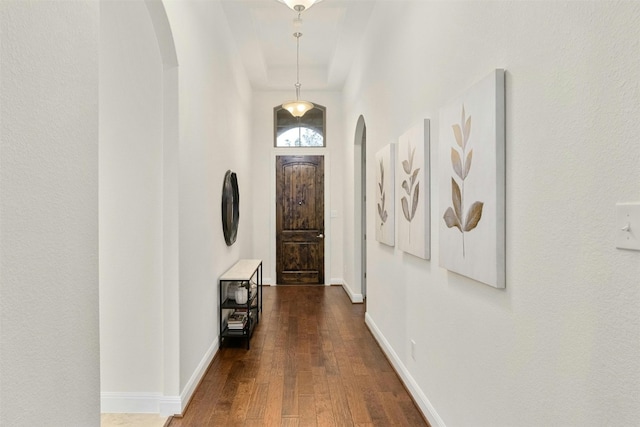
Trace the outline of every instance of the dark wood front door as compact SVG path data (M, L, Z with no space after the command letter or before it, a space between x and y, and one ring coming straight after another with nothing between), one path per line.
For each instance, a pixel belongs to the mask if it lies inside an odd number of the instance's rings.
M277 258L276 265L277 284L324 284L324 156L276 156L276 254Z

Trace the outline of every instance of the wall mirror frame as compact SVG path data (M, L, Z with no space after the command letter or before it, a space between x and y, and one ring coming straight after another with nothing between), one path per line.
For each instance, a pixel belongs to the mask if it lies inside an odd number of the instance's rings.
M236 241L239 221L239 192L236 174L229 169L225 174L223 184L221 209L222 217L222 224L224 236L227 245L230 246Z

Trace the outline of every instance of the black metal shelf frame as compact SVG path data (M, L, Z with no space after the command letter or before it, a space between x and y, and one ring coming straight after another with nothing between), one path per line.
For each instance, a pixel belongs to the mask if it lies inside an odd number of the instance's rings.
M226 338L242 338L246 340L246 344L247 350L250 349L250 340L254 330L259 322L262 309L262 260L255 260L244 259L239 261L222 275L219 280L219 301L223 301L219 304L219 325L220 329L219 340L220 347ZM243 329L229 329L226 324L225 310L246 310L248 318L246 324ZM246 303L240 304L233 299L226 297L227 288L232 283L238 283L247 289L248 293L248 297ZM256 288L254 292L251 287L252 280L255 277Z

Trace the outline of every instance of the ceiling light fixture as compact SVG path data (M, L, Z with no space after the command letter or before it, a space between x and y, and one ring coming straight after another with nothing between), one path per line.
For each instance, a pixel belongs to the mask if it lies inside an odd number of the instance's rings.
M299 50L300 38L303 32L299 31L300 17L298 17L294 24L297 28L293 35L296 39L296 44L297 48L296 53L296 58L297 80L295 85L296 93L296 101L288 101L282 104L282 107L290 112L293 116L298 118L303 116L307 112L315 107L313 103L306 101L300 100L300 90L301 86L299 76Z
M309 8L320 1L322 0L278 0L284 3L289 7L299 13Z

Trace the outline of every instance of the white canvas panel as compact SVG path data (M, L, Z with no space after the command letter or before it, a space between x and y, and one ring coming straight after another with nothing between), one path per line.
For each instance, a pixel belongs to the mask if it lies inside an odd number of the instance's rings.
M429 119L425 120L419 124L412 127L399 138L397 154L396 183L396 199L398 211L398 246L401 250L424 259L430 259L430 169L429 146Z
M384 244L391 246L395 246L395 219L394 196L394 178L395 144L388 144L375 154L376 161L374 166L376 171L376 215L375 219L376 227L376 240Z
M440 110L439 171L439 242L440 266L494 287L501 288L505 287L505 232L504 203L505 186L504 129L504 70L497 70Z

